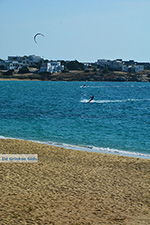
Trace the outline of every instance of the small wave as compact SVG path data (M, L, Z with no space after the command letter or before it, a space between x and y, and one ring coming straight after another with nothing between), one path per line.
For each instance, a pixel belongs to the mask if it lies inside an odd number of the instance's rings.
M59 147L67 149L77 150L82 151L95 152L99 153L112 154L124 156L140 158L150 159L150 154L148 154L137 152L133 152L122 150L101 147L89 146L81 146L69 144L56 142L47 141L29 140L28 141L30 141L31 141L35 143L50 145L52 146ZM28 140L23 139L19 138L15 138L0 136L0 139L11 139L22 140L26 141Z
M0 136L0 139L18 139L16 138L9 137L1 136Z
M53 142L47 142L33 141L36 142L44 144L47 144L52 146L61 147L63 148L76 150L92 152L102 153L113 154L124 156L134 157L141 158L148 158L148 159L150 158L150 154L148 154L137 152L133 152L122 150L107 148L102 147L88 146L81 146L69 144Z
M97 103L101 104L106 103L118 103L127 102L131 102L146 101L150 101L150 99L125 99L121 100L93 100L89 103ZM79 102L86 103L90 102L89 101L89 99L83 99Z
M113 154L132 157L146 158L150 158L150 154L148 154L137 152L133 152L122 150L107 148L102 147L88 146L81 146L69 144L54 142L49 142L51 141L46 142L36 141L32 141L35 142L41 143L43 144L47 144L52 146L61 147L63 148L76 150L85 151L101 153Z
M94 147L92 148L94 152L100 152L114 154L125 156L138 157L146 158L150 158L150 154L146 154L137 152L131 152L123 150L114 149L108 148L102 148Z

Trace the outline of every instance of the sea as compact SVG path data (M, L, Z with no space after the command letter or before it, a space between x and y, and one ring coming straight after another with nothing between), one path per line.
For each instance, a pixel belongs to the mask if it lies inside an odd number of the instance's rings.
M48 81L0 81L0 138L11 138L27 140L31 140L36 142L78 150L95 152L116 154L135 157L150 158L150 83L146 82L87 82ZM94 96L93 100L89 102L90 96Z

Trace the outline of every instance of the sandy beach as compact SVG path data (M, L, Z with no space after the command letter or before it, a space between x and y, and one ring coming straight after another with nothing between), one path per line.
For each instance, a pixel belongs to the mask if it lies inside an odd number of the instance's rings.
M38 163L0 163L0 225L8 224L17 225L27 224L56 225L119 225L150 225L150 160L146 159L133 158L114 155L84 152L64 149L28 141L5 139L0 139L0 153L3 154L38 154Z

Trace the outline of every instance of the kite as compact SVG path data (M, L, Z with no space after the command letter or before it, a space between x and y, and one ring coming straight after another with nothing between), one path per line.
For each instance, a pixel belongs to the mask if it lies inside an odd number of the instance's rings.
M38 35L39 37L39 35L44 37L45 36L41 33L36 33L34 36L34 41L37 45L37 40L36 39Z

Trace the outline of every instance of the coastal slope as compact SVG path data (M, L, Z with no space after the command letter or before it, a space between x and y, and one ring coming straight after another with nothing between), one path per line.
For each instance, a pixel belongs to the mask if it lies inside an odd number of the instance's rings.
M81 225L112 225L150 225L150 160L113 155L77 151L64 149L28 141L5 139L0 139L0 154L38 154L38 163L0 163L0 188L1 192L0 199L0 224L7 224L16 225L26 224Z

